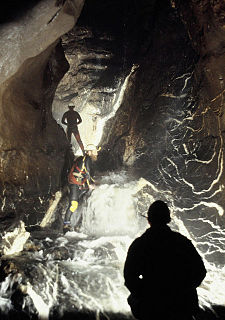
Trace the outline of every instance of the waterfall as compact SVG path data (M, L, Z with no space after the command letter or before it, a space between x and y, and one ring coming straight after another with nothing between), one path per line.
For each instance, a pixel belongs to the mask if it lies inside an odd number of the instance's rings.
M123 172L109 174L107 177L102 177L101 183L83 202L79 209L82 216L82 220L79 226L79 231L67 232L64 236L61 232L56 236L51 236L51 232L31 234L32 243L36 250L25 250L9 259L16 265L18 272L13 275L9 274L1 284L0 291L0 309L4 314L13 308L11 301L14 287L19 288L24 293L23 302L20 308L31 314L37 314L39 319L54 319L53 314L63 315L67 312L94 312L96 319L102 314L110 320L110 315L119 313L130 316L130 310L127 300L129 293L124 285L123 268L128 248L134 238L143 233L148 226L147 220L140 215L145 214L150 203L155 200L160 191L146 181L136 181L131 179ZM208 272L207 276L198 290L201 305L210 306L214 304L224 304L224 293L225 275L224 268L216 265L206 260L201 251L200 255L204 258ZM180 232L191 239L191 230L187 229L181 219L173 215L171 228Z

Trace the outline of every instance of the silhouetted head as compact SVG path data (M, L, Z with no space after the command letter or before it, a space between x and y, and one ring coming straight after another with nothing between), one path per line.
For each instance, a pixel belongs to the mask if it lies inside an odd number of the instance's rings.
M148 210L148 220L151 225L163 225L167 224L171 221L169 208L168 207L166 203L160 200L158 200L153 203L150 206Z
M68 107L71 111L72 110L75 108L75 105L72 103L69 103Z

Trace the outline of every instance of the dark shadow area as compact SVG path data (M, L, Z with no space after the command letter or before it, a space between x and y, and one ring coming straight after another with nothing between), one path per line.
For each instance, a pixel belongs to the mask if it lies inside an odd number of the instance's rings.
M122 67L125 72L130 66L140 60L143 53L151 46L153 34L155 29L155 18L158 14L161 8L157 6L157 1L153 0L148 1L144 0L137 2L133 0L86 0L83 9L76 25L79 27L91 28L93 35L92 39L86 39L85 41L93 46L93 39L95 44L97 39L98 49L99 51L99 46L103 50L110 50L114 53L110 59L110 65L118 68L118 61L124 60ZM118 44L115 46L114 42ZM106 70L106 76L108 71Z
M64 165L62 169L61 176L61 186L63 187L67 186L68 182L68 175L69 171L71 168L73 163L74 157L73 151L72 150L70 146L66 149L64 160Z
M78 320L76 319L83 320L96 320L96 316L99 320L134 320L135 318L128 314L116 313L104 313L106 314L101 313L97 316L96 312L86 311L87 312L76 311L72 312L67 311L69 312L65 312L63 316L60 316L57 312L53 312L49 317L49 320ZM196 318L196 320L225 320L225 306L213 306L212 310L209 309L201 310L200 313ZM30 315L23 311L12 310L7 314L0 313L0 320L34 320L38 319L38 315Z
M53 314L49 316L49 320L77 320L75 319L84 320L97 320L95 319L104 320L131 320L135 319L130 315L126 315L121 313L109 313L105 314L101 313L97 314L96 312L87 311L87 312L76 311L72 312L65 312L63 316L61 316L56 313ZM15 311L10 311L7 315L5 314L0 313L0 319L3 320L34 320L39 319L37 315L30 315L25 312L19 311L13 310Z
M114 320L130 320L134 319L131 315L127 315L120 313L105 313L105 314L100 312L99 314L93 311L89 311L83 312L76 311L72 312L67 312L62 316L58 316L55 314L49 317L49 320L70 320L74 319L85 320L97 320L95 319L104 320L109 320L107 319Z
M201 309L199 314L197 318L196 316L196 320L224 320L225 318L225 306L222 306L216 305L211 307L213 308L211 309L205 308L207 309L203 310Z
M6 23L17 19L21 17L27 13L27 11L34 7L35 5L41 1L42 0L8 0L1 3L0 18L0 23Z

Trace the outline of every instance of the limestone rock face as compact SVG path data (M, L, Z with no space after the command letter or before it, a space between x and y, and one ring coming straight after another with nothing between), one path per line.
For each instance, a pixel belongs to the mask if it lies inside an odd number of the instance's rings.
M61 124L61 118L69 102L73 102L84 121L79 126L81 137L85 146L89 143L99 144L103 147L99 158L98 169L104 171L125 167L136 176L145 178L153 184L160 195L167 198L183 212L183 207L190 213L199 208L203 214L218 215L218 222L222 224L224 189L224 174L223 170L224 150L224 116L223 111L224 71L224 8L222 3L216 2L212 5L209 0L195 1L139 1L95 1L87 0L75 27L71 29L80 13L83 1L40 2L28 16L24 16L22 26L11 28L20 22L16 21L2 29L2 43L4 55L1 79L1 115L4 125L0 128L1 146L2 207L4 212L16 212L12 205L15 194L19 195L39 193L42 202L48 199L48 195L57 190L62 182L64 158L68 145ZM30 18L34 22L29 32L23 26L28 24ZM12 36L19 50L10 51L12 44ZM26 211L29 217L31 204L28 199ZM76 141L72 140L75 150L79 152ZM14 62L7 69L6 65L9 59ZM34 18L37 13L42 13L39 18ZM52 119L52 112L58 124ZM44 213L42 208L35 211ZM20 112L15 113L15 105ZM62 35L62 42L57 41ZM16 193L12 193L16 186Z
M52 116L51 105L57 85L68 69L68 63L65 58L60 42L60 36L72 28L80 14L84 0L74 1L68 0L63 2L55 1L40 1L30 10L23 15L10 22L1 25L0 34L1 57L0 62L1 71L0 78L0 115L1 119L0 136L0 153L1 161L0 166L1 210L1 217L11 213L11 215L28 215L28 212L33 211L33 224L41 218L44 205L53 192L60 188L61 182L61 177L58 173L62 171L67 143L63 130L58 126ZM25 207L20 203L27 199Z
M114 117L123 99L125 90L129 84L129 79L136 69L136 62L139 61L151 45L154 22L154 12L156 4L156 0L148 1L143 1L139 4L125 0L123 1L100 1L96 2L90 1L86 1L79 20L74 29L62 37L62 43L70 68L58 86L53 104L53 115L60 124L62 115L66 110L69 102L74 102L77 111L82 115L83 123L79 125L79 129L84 145L91 143L98 144L105 144L105 139L101 140L103 132L106 136L110 133L106 124L108 120ZM75 149L79 152L76 142L72 140Z
M6 231L9 223L14 231L5 233L2 250L6 255L13 253L12 248L24 251L18 258L5 256L0 269L0 279L4 280L11 274L16 277L13 286L9 285L11 300L16 299L10 288L19 290L19 295L28 294L35 305L29 307L37 315L38 301L42 301L39 317L48 318L52 305L68 311L67 300L72 309L93 304L88 293L92 283L96 284L93 297L97 296L97 310L107 294L105 284L110 288L109 295L114 300L114 292L119 299L118 306L115 301L106 305L121 307L117 278L113 277L110 281L96 279L96 265L108 268L98 275L109 274L110 263L119 270L126 251L117 226L125 226L125 234L131 236L131 229L126 227L129 223L140 232L143 223L137 221L147 210L149 203L157 199L165 200L171 209L172 219L171 226L193 240L206 263L208 277L201 288L203 300L207 305L224 304L224 207L224 127L224 6L223 1L197 0L86 0L83 7L83 1L38 1L33 8L9 24L3 25L1 41L3 55L0 94L0 115L3 124L0 128L1 229ZM62 114L66 111L69 102L73 102L84 120L78 127L84 144L93 143L103 146L96 166L102 183L78 208L91 228L84 229L89 235L78 233L80 229L59 237L63 225L62 217L68 203L67 194L62 187L66 178L67 156L71 152L61 122ZM108 241L110 217L117 222L113 226L116 230L115 246ZM77 156L80 151L75 141L71 141ZM13 241L23 239L21 247ZM18 220L25 222L25 229L22 223L18 229ZM25 245L28 236L30 232L30 241ZM85 268L91 264L91 272ZM79 301L79 294L85 298ZM38 262L34 264L35 255ZM20 305L24 306L22 297Z
M113 12L109 0L102 15L101 1L95 6L87 1L76 26L62 41L66 56L72 66L58 87L53 105L53 111L58 122L68 102L73 101L84 120L80 127L81 136L85 143L92 142L100 143L103 147L98 162L99 170L105 171L124 167L136 176L145 178L155 186L156 197L161 197L174 204L179 212L189 219L191 214L209 216L223 227L224 201L224 129L223 100L224 86L223 82L224 58L223 46L224 32L224 9L222 4L211 5L211 1L164 1L142 1L135 7L124 1L122 8L116 1L113 6L117 14L118 23L115 30L107 12ZM104 131L99 142L96 132L102 125ZM210 28L203 32L202 28L210 19ZM118 82L114 81L115 70ZM98 20L100 13L104 18ZM123 43L123 51L119 45Z
M116 166L123 164L129 166L134 173L143 176L157 186L156 196L169 199L188 220L192 214L203 217L209 217L223 228L224 224L224 141L224 117L223 113L224 103L224 69L224 6L217 3L212 6L210 1L193 1L189 2L177 1L177 6L164 6L155 18L156 24L152 46L142 59L136 72L129 83L129 88L125 93L125 97L116 117L109 126L110 130L108 145L113 147L112 157ZM183 29L179 15L185 23ZM207 23L208 27L203 29Z
M221 104L223 103L224 75L224 65L225 23L225 6L224 2L218 1L212 2L203 0L198 2L192 1L188 2L180 1L176 1L176 4L192 43L193 47L199 55L200 58L198 64L196 72L197 76L197 81L201 82L198 87L200 91L201 99L210 103L210 108L217 112L221 113Z

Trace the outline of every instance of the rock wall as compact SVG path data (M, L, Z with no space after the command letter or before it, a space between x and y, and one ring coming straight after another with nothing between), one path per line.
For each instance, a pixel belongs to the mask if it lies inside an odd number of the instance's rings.
M69 102L74 102L77 111L82 115L83 123L79 125L80 132L84 145L91 143L99 144L101 137L103 125L109 117L113 117L120 104L121 97L123 94L123 85L126 78L129 74L132 66L131 55L132 50L127 50L127 32L124 23L129 12L127 1L100 1L86 1L80 18L75 27L68 33L62 37L62 43L70 68L58 87L53 104L53 114L58 123L61 124L61 118L63 113L68 110L67 107ZM80 152L77 147L76 141L72 139L72 143L76 151Z
M2 207L4 212L15 212L12 202L15 188L17 194L39 194L44 197L60 188L65 154L68 146L63 129L53 120L50 107L56 90L53 105L53 114L59 124L69 102L74 102L83 119L80 130L84 144L92 143L101 144L103 148L99 161L99 170L105 171L125 167L135 175L145 177L155 186L157 190L182 211L186 208L189 213L199 208L204 214L210 212L218 214L220 220L223 214L223 147L224 143L223 86L223 14L224 10L223 5L216 1L213 6L210 1L189 2L181 1L130 1L91 1L87 0L75 28L62 37L62 46L57 39L76 22L84 2L76 2L77 8L73 7L74 1L57 2L56 6L49 2L39 2L29 16L24 16L19 29L17 20L2 29L2 45L5 56L1 78L1 116L5 125L0 128L2 159L1 163L2 197ZM32 26L30 36L24 27L31 21L35 22ZM69 66L63 56L62 47L65 53ZM15 113L15 105L20 112ZM72 143L77 150L76 141ZM7 66L9 60L14 62ZM17 50L9 50L17 46ZM42 12L41 20L38 13Z
M139 66L131 79L122 104L115 117L111 122L109 126L111 134L107 137L109 146L113 147L112 152L109 156L113 163L115 168L122 164L130 168L133 174L144 177L151 182L155 189L148 191L159 197L165 198L184 218L190 221L186 224L193 224L190 218L198 217L211 220L222 227L224 226L224 127L223 102L224 86L223 82L224 72L224 52L223 45L224 19L224 9L222 5L216 4L212 7L209 1L189 2L180 1L177 5L164 2L163 10L159 10L155 17L157 21L152 44L147 53L140 61ZM199 30L207 21L211 21L210 33L202 34ZM198 230L196 234L202 233Z
M9 216L18 218L24 215L28 217L32 212L32 224L37 223L43 216L49 198L61 185L61 178L60 174L63 169L65 153L68 146L64 133L52 117L51 106L56 88L60 80L68 69L68 65L59 38L73 27L81 11L84 1L68 1L40 1L24 15L17 17L12 21L1 25L0 33L1 57L0 62L1 66L0 85L0 115L1 119L0 138L0 154L1 158L0 169L0 199L1 217Z
M125 22L113 27L112 22L107 14L110 10L110 0L105 6L105 18L102 24L94 19L101 11L101 2L94 10L90 3L86 1L87 16L81 15L77 25L72 34L63 39L65 54L75 67L69 71L70 80L62 81L56 93L58 105L69 102L68 96L76 103L81 114L86 107L92 117L98 110L96 127L106 119L100 143L103 147L98 163L99 169L107 174L107 170L126 168L133 176L146 178L150 183L148 193L166 200L187 225L195 225L194 219L203 219L203 227L192 228L195 236L202 236L205 231L205 227L215 223L222 229L224 225L224 142L223 97L224 90L223 81L223 18L224 10L222 5L216 4L212 6L210 1L191 2L162 0L138 3L124 1L122 6L115 2L115 10L117 14L117 20ZM78 89L78 96L72 97L69 89L64 97L60 88L68 88L70 83L74 83L74 88ZM112 57L116 57L117 77L122 83L117 88L113 82L115 70ZM206 21L211 21L210 35L199 31ZM102 59L98 58L99 39L101 39L101 47ZM111 82L104 82L107 72L112 75ZM112 92L120 99L110 99ZM123 51L118 43L124 43ZM61 107L57 109L59 120ZM93 132L86 128L91 137ZM218 262L222 255L218 252ZM92 113L91 108L96 110Z
M152 44L147 53L140 61L139 65L129 84L122 104L115 117L108 126L111 134L105 136L112 151L108 156L111 161L106 162L116 168L124 164L134 175L145 177L153 186L145 190L157 198L165 199L175 209L176 215L182 216L182 220L196 238L203 237L206 242L214 242L210 234L216 224L218 229L217 236L224 243L223 231L224 227L224 116L223 112L224 76L224 35L224 7L216 2L213 7L210 1L187 2L181 1L170 6L164 2L163 10L158 10L156 27ZM207 254L211 260L222 265L222 253L218 248L216 255ZM210 32L203 33L198 31L207 22L211 23ZM207 246L202 245L200 249L205 250Z
M224 48L225 42L225 31L224 27L225 23L225 4L220 1L210 2L212 1L197 1L197 4L194 0L187 3L183 1L176 1L176 5L179 10L182 20L189 35L193 47L198 54L200 58L196 67L196 93L200 98L200 103L207 105L212 112L219 116L218 119L221 125L221 129L224 130L223 104L225 68L224 57L225 52Z
M42 218L53 192L59 189L62 183L64 159L68 146L63 129L53 120L50 107L53 100L53 112L58 124L69 102L74 101L84 121L80 131L85 143L95 142L103 145L98 164L98 170L107 175L108 170L125 169L131 174L132 181L141 177L143 184L137 199L138 213L145 212L150 198L166 200L171 208L176 227L191 238L204 258L208 272L202 293L207 303L223 304L224 258L224 116L223 112L224 34L224 5L218 1L175 1L87 0L76 27L62 37L62 43L53 37L49 44L39 49L32 47L34 54L25 57L9 56L15 63L4 69L2 75L0 115L5 125L0 129L1 145L2 211L1 228L6 229L6 220L22 217L28 224L35 225ZM59 221L51 219L56 207L65 209L67 201L60 201L60 191L41 226L46 226L50 220L54 235L58 237ZM52 249L48 247L45 255L53 253L53 258L61 260L69 258L69 251L62 247ZM21 232L25 242L27 235L21 223L15 231L4 238L3 244ZM48 21L50 25L61 15L57 9ZM57 1L58 5L70 5L71 1ZM10 271L9 265L3 263L2 268ZM119 180L119 175L112 175L111 179ZM6 253L12 251L6 247ZM41 282L34 277L34 282ZM2 280L7 276L5 271ZM63 50L69 63L69 68ZM124 183L122 178L119 185Z
M145 54L152 42L152 35L154 31L155 19L154 15L155 10L159 10L155 0L149 1L142 0L139 4L134 1L123 0L122 1L91 1L89 0L85 2L84 8L76 26L69 33L62 37L62 44L68 61L70 65L70 69L58 86L53 104L53 114L58 123L61 124L61 116L67 109L68 102L73 102L78 112L80 112L83 122L79 127L81 135L84 145L92 143L105 145L107 138L101 139L103 132L106 136L110 134L107 121L113 117L120 106L124 96L124 93L129 82L128 80L135 71L136 68L135 63ZM79 151L76 141L72 140L75 151Z

